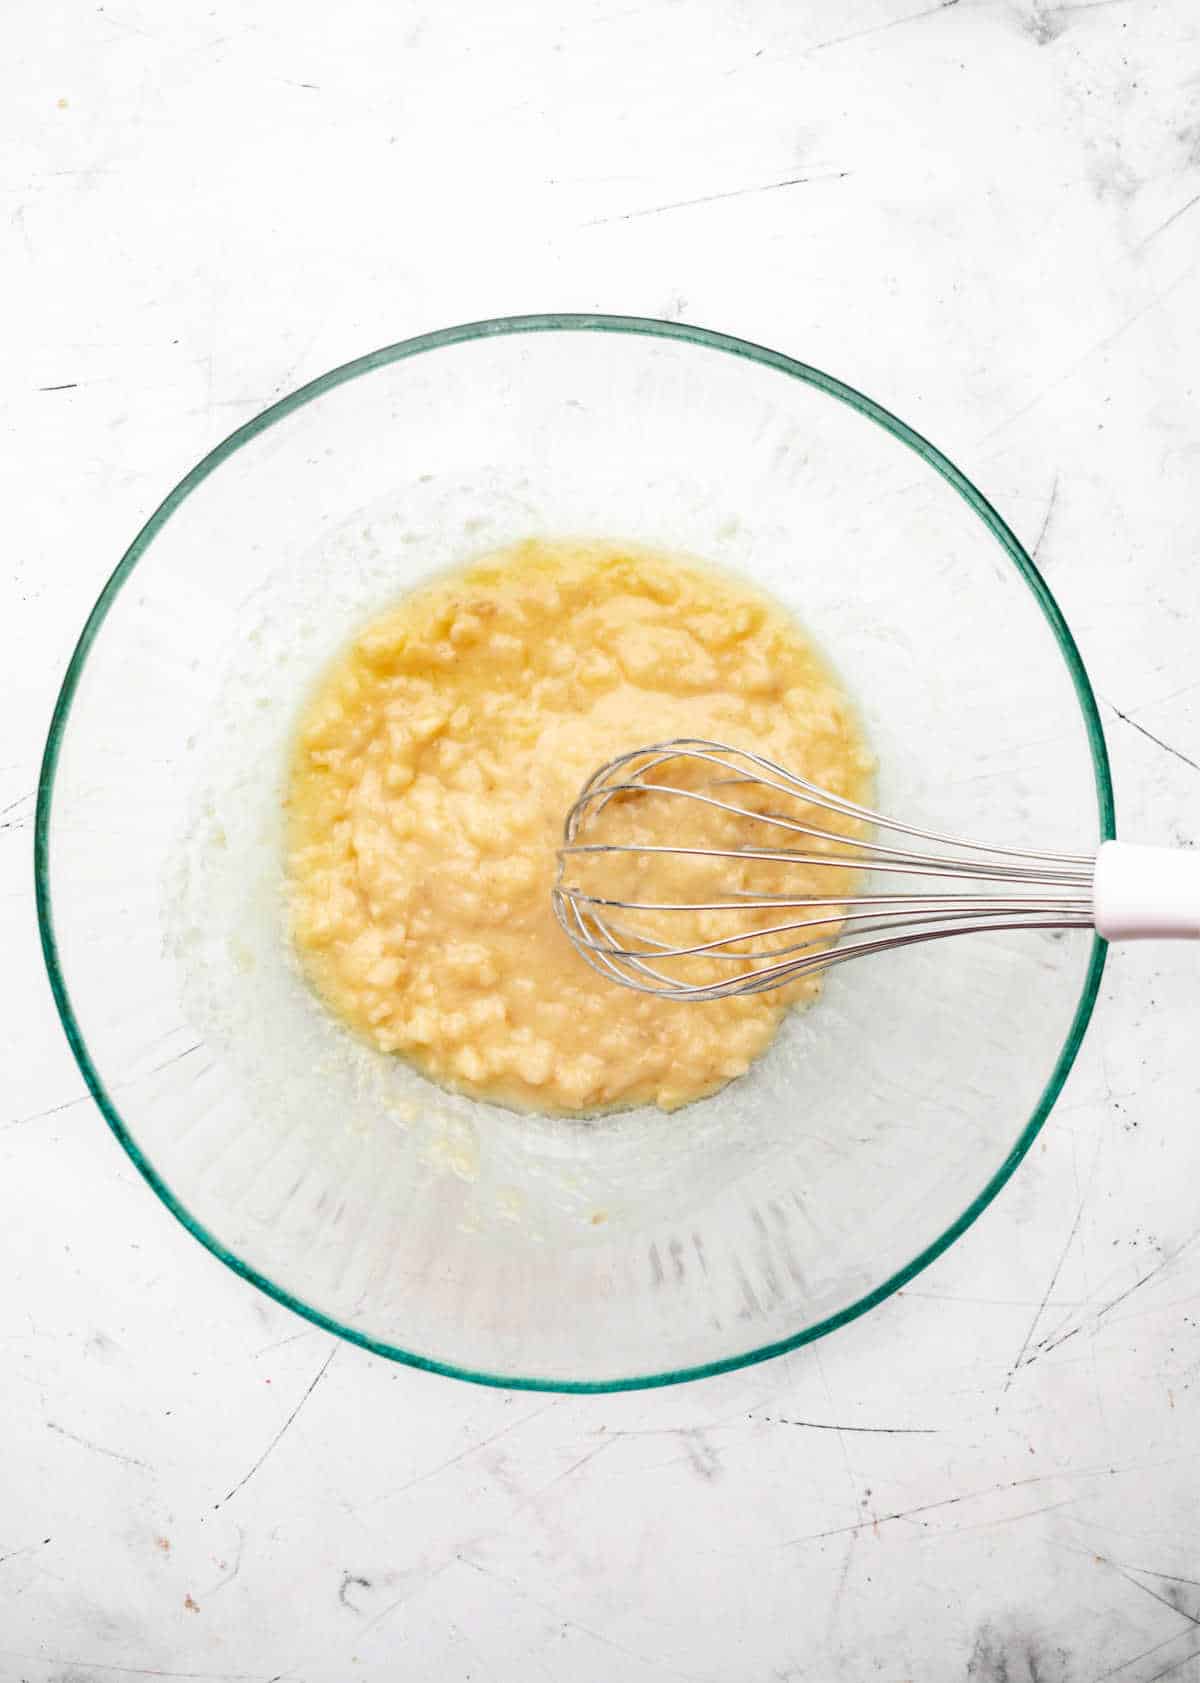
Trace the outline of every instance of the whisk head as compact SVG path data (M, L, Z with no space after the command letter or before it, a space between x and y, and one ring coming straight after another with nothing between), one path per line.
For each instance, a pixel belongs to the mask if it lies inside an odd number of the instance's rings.
M700 739L679 739L633 749L602 766L587 782L567 815L552 900L558 920L581 955L603 976L644 992L678 1000L708 1000L784 987L848 959L949 936L1005 929L1092 928L1094 856L1048 855L995 847L910 826L844 799L754 752Z

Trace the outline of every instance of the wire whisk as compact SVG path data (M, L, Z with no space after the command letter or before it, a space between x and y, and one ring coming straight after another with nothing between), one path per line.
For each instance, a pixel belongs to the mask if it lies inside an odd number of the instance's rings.
M678 739L635 749L605 764L588 780L567 815L552 898L558 921L583 958L603 976L643 992L681 1001L711 1000L777 989L854 958L950 937L1002 930L1096 929L1110 937L1200 935L1200 855L1185 851L1106 843L1097 854L1045 854L988 845L919 828L843 799L757 753L702 739ZM664 897L663 888L673 881L684 892Z

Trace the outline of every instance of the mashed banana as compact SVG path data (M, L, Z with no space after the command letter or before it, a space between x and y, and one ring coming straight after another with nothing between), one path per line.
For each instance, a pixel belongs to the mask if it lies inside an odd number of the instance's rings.
M805 979L775 993L690 1004L649 997L605 981L583 963L555 921L550 896L564 816L586 778L602 763L638 744L678 737L710 738L755 749L854 801L867 796L871 764L855 713L835 678L795 623L756 592L725 575L642 548L578 542L527 542L417 590L364 628L321 679L298 724L290 773L287 870L291 931L306 972L320 997L345 1023L384 1051L402 1054L435 1080L478 1097L559 1114L650 1102L672 1110L743 1073L770 1041L787 1006L814 997L818 980ZM671 898L673 860L656 861L655 897ZM810 887L825 894L841 868L826 867Z

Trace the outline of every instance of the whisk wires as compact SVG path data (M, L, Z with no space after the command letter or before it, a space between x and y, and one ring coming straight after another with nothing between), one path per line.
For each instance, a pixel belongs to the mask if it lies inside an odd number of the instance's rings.
M677 739L635 749L601 766L582 789L565 821L552 902L559 922L585 960L602 975L635 989L679 1000L710 1000L787 986L851 958L958 935L1000 930L1091 927L1094 857L997 847L903 823L827 791L757 753L702 739ZM699 884L698 897L666 892L668 886Z

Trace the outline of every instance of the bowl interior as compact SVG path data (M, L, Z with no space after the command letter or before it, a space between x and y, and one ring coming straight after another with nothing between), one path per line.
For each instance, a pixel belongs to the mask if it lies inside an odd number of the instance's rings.
M1082 851L1111 830L1111 795L1095 706L1069 635L1031 565L996 516L944 458L857 394L785 358L696 330L607 318L532 318L450 331L375 354L317 381L238 431L177 488L131 547L88 623L55 713L39 804L38 898L53 984L75 1052L119 1137L162 1196L207 1245L293 1307L387 1354L493 1382L589 1388L661 1382L753 1359L826 1330L897 1287L979 1213L1028 1146L1068 1068L1095 994L1103 949L1088 936L996 933L843 965L746 1078L671 1117L645 1109L587 1123L519 1116L434 1089L404 1065L358 1046L329 1021L300 981L281 929L281 794L288 729L314 674L360 620L438 569L529 535L620 537L707 557L767 588L812 630L856 697L878 756L881 810L997 843Z

